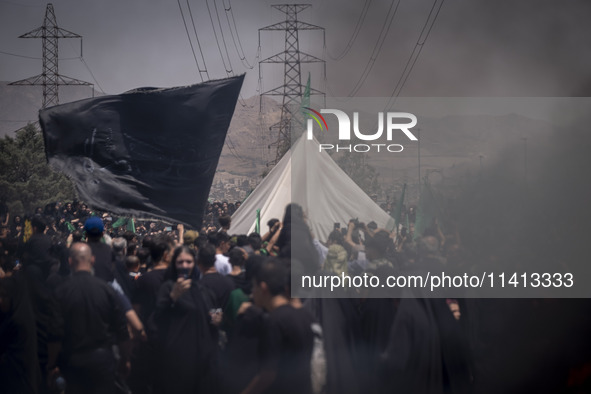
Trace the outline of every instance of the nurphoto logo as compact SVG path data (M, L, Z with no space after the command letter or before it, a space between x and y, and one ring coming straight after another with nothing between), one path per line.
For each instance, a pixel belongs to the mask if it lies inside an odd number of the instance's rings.
M394 153L402 152L404 148L401 144L391 144L395 132L402 132L410 141L418 141L417 137L409 130L418 124L416 116L410 113L402 112L387 112L385 116L383 112L378 112L378 127L377 131L367 134L363 132L359 129L359 112L353 112L353 133L356 138L363 141L371 141L376 142L382 138L384 133L384 118L386 119L385 136L386 143L356 144L352 145L340 144L319 144L319 151L328 150L355 152L361 153L365 152L374 151L380 152L381 150ZM307 120L307 140L313 140L314 119L322 132L325 128L328 131L327 123L322 114L332 114L336 116L338 123L338 135L339 141L351 141L351 121L349 116L343 111L335 109L322 109L318 112L308 107L304 107L312 118Z

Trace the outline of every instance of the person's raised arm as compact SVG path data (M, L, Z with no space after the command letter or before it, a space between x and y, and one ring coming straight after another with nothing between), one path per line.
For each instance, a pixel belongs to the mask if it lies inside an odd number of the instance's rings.
M278 229L281 227L281 223L280 222L276 222L270 230L264 234L261 238L262 242L268 241L274 235L278 233Z
M281 222L277 222L273 227L277 226L277 227L275 232L269 241L266 247L266 249L269 253L270 254L273 250L273 248L277 242L278 239L282 229L282 224Z
M178 235L178 245L182 245L184 242L184 226L183 224L179 224L177 225Z
M347 232L344 238L348 245L349 244L352 248L357 248L358 246L352 239L352 235L353 231L355 228L355 222L351 219L348 224Z

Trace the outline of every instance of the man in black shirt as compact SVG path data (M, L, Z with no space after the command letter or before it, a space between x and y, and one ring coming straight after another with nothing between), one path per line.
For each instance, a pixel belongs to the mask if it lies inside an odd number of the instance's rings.
M139 277L136 282L134 297L132 301L134 307L146 329L148 341L140 343L138 348L134 352L132 370L128 381L132 391L140 393L151 392L151 387L154 377L157 372L156 344L157 336L157 328L151 316L156 307L158 291L164 280L172 255L173 242L168 236L160 235L152 238L149 246L150 254L153 264L153 269Z
M51 262L49 256L49 251L51 247L51 238L45 234L46 226L45 220L39 215L35 215L31 221L31 225L33 233L29 240L23 245L22 255L23 267L28 274L44 280L50 275Z
M126 373L129 368L129 338L125 316L115 292L108 284L92 275L92 268L94 260L90 247L84 243L76 243L71 246L69 262L73 275L56 289L56 297L60 306L64 324L62 350L58 364L65 377L68 387L68 393L114 393L116 365L112 347L116 343L120 348L120 370Z
M132 301L137 312L143 322L147 323L151 315L155 309L158 292L164 280L166 271L169 265L173 250L173 241L167 236L162 235L155 237L150 247L150 253L153 264L153 269L137 278L135 296ZM149 334L156 334L150 331ZM155 328L150 326L150 329Z
M243 394L260 393L290 393L307 394L312 392L311 383L311 360L314 337L311 327L313 320L312 316L305 310L295 308L291 303L288 295L289 275L289 269L286 262L282 260L271 258L255 274L253 293L255 304L264 308L268 313L260 340L261 367L258 373L243 392Z
M215 296L214 307L224 309L229 301L230 294L235 287L233 281L226 276L222 275L217 271L215 266L216 256L216 249L212 244L207 244L200 248L199 248L197 265L201 274L201 284L211 290Z
M245 263L248 258L248 254L243 248L239 247L235 247L229 251L229 261L232 266L232 270L227 277L233 281L236 288L240 288L246 294L250 294L252 288L252 284L250 280L247 280L246 275L244 268Z

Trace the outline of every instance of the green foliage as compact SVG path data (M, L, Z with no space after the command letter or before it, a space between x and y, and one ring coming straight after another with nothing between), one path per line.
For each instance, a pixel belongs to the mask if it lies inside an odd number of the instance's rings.
M368 195L374 194L378 194L382 191L378 179L379 174L373 166L367 164L367 155L363 153L356 153L354 154L344 154L337 159L336 162L345 173Z
M5 201L10 211L16 214L32 213L36 207L43 207L50 202L59 201L71 201L76 197L71 181L63 175L52 170L46 162L43 139L41 134L33 124L29 124L24 128L16 132L15 138L6 136L0 140L0 201Z

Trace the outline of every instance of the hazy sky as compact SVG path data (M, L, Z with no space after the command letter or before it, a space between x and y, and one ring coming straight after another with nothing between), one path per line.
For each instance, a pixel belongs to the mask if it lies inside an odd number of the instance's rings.
M591 67L590 32L591 2L583 0L446 0L411 74L401 93L402 96L554 96L590 95L589 71ZM164 87L190 84L201 81L189 43L177 0L124 0L54 0L58 26L84 36L84 59L94 77L80 60L80 41L75 39L60 39L60 74L97 83L106 93L114 94L142 86ZM342 53L354 31L366 1L317 0L299 15L300 20L324 27L326 31L326 51L321 32L300 32L300 49L327 60L327 75L325 83L319 66L311 67L313 86L335 96L345 96L351 93L368 65L392 4L395 8L399 0L370 0L366 17L347 56L338 61L330 59ZM226 76L208 12L209 6L222 52L226 56L216 13L217 8L233 71L248 74L241 94L246 98L256 94L259 77L257 62L258 29L285 19L283 14L269 6L279 2L266 0L189 0L209 75L212 79ZM400 0L397 11L366 81L357 92L357 96L390 96L417 41L433 4L433 0ZM0 0L0 81L15 81L41 73L41 60L18 57L13 55L41 58L41 39L22 39L17 37L42 25L46 3L34 0ZM284 35L280 32L261 33L261 55L264 59L283 49ZM264 91L282 84L282 65L265 65L262 71ZM232 13L247 61L256 67L248 70L239 59L229 26L235 35ZM199 61L202 65L186 0L181 4Z

